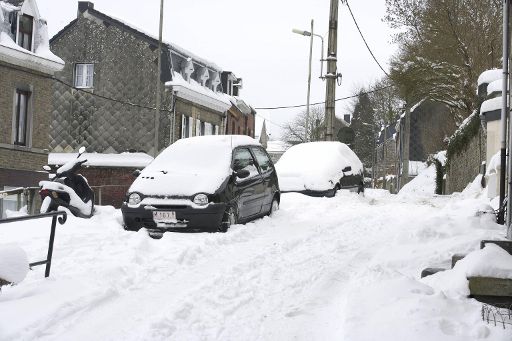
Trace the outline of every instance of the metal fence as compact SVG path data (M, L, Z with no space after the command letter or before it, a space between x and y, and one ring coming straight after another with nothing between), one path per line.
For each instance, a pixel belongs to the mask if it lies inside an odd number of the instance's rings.
M30 268L42 265L46 265L45 273L45 277L49 277L50 273L53 252L53 248L55 236L57 221L62 225L66 222L67 218L67 213L63 211L57 211L48 213L29 216L25 216L5 219L0 219L0 224L6 224L24 221L40 219L45 218L52 217L51 227L49 240L47 256L45 260L39 261L34 262L29 264Z
M7 190L0 191L0 218L2 218L4 213L7 208L12 210L19 211L22 207L27 206L27 213L32 216L37 210L38 206L40 206L40 200L38 195L39 187L30 187L26 188L18 188Z

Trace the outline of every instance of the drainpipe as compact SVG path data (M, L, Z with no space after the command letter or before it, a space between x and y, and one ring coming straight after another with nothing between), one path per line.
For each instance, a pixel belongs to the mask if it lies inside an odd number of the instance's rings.
M500 191L499 195L500 209L498 216L498 224L504 224L504 213L503 204L505 196L506 164L506 150L507 120L507 116L509 111L508 100L508 91L509 63L509 50L510 52L509 43L510 45L509 36L509 26L510 0L504 0L503 7L503 60L502 105L500 127L501 128L500 143L501 150L500 153L501 159L500 182Z

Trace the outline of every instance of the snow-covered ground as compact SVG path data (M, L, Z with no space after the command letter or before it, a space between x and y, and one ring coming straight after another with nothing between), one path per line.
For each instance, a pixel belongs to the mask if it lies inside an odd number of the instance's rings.
M144 231L133 233L122 230L120 211L101 206L98 214L88 221L71 217L66 224L58 227L51 278L43 279L44 267L35 268L19 285L4 288L0 295L0 340L383 340L397 341L402 340L512 340L512 330L483 323L480 313L481 303L445 289L451 273L420 280L421 269L432 266L448 267L453 254L476 250L481 239L504 238L504 228L494 223L492 215L478 212L488 210L485 197L471 187L466 193L438 198L423 191L408 191L407 195L394 196L383 190L367 190L365 197L341 190L335 198L314 198L296 194L283 194L280 212L246 225L233 226L226 234L188 234L168 233L160 240L150 239ZM21 245L32 262L45 257L50 221L0 225L0 242Z

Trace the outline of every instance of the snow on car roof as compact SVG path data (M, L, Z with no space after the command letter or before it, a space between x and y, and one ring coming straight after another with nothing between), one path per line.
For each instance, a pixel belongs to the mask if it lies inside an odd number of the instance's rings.
M276 164L276 168L279 179L280 188L284 191L317 190L321 191L331 189L344 174L342 170L349 165L352 169L350 174L357 174L362 172L363 166L361 162L353 151L347 146L340 142L310 142L296 145L287 150Z
M179 140L167 148L149 165L143 171L130 188L130 192L139 192L146 195L169 196L188 196L200 193L213 194L227 177L231 175L231 169L232 149L244 145L261 146L256 140L248 136L234 135L213 135L188 138Z
M360 172L363 168L360 161L352 150L346 145L340 142L334 142L321 141L298 144L288 149L281 158L278 163L283 164L296 164L302 167L310 167L317 168L320 163L336 158L343 159L345 166L351 166L354 173Z

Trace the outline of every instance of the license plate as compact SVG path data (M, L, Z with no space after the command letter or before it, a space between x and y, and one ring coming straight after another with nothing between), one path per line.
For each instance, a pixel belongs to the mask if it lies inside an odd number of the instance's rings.
M176 222L176 212L172 211L153 211L153 218L156 223L160 223L159 222L163 223Z

